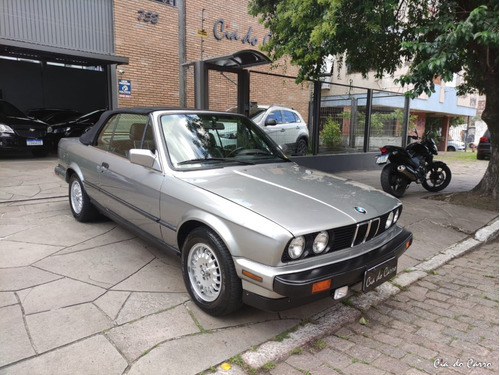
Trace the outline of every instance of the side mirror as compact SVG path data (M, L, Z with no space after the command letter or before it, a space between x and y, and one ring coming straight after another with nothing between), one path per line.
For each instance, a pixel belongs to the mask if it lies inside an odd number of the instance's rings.
M273 126L277 125L277 123L276 119L266 119L265 124L265 126Z
M149 150L141 149L131 149L129 152L129 159L131 163L143 166L149 168L153 168L154 164L156 160L156 156Z

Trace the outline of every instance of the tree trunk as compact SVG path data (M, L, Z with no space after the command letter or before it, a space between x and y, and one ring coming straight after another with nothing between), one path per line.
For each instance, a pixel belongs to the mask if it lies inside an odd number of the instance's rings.
M498 140L499 130L499 101L498 70L493 68L494 71L489 74L485 75L485 85L486 105L481 117L487 125L490 132L491 151L492 151L489 163L486 171L483 177L477 186L472 190L483 196L498 199L499 187L499 146Z

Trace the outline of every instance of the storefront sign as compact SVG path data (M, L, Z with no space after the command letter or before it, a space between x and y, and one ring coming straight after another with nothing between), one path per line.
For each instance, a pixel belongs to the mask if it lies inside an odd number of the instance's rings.
M216 21L214 25L213 31L214 37L218 40L223 40L224 38L228 40L235 41L241 40L242 44L249 44L255 46L259 43L259 39L253 34L252 26L249 27L245 35L242 37L240 36L244 34L239 34L238 30L231 30L231 24L227 23L221 18ZM271 33L267 33L264 37L262 41L262 45L265 45L271 36Z
M119 89L119 96L122 97L130 97L131 95L131 81L129 80L120 79L118 83Z

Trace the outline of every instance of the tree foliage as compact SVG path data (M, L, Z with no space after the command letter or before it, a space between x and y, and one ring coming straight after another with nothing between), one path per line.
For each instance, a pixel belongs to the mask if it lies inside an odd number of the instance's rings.
M368 72L375 72L376 77L392 75L404 64L408 66L407 72L395 81L408 89L407 95L414 98L424 92L430 95L434 90L434 79L439 76L445 81L452 81L453 74L462 75L461 83L457 88L460 94L476 91L487 96L486 107L482 115L491 133L492 157L485 176L477 188L480 193L498 197L498 39L498 0L290 0L249 0L249 12L259 18L272 33L271 41L263 47L274 60L289 55L291 63L300 66L297 81L320 78L327 56L334 56L337 66L348 63L351 69L366 76Z

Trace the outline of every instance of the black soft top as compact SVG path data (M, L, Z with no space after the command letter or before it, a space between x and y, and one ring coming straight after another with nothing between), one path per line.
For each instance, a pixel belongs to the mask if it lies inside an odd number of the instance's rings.
M79 139L82 144L89 145L94 145L98 135L104 124L106 124L109 118L117 114L124 113L130 113L135 114L148 115L152 112L160 110L171 110L175 109L177 110L180 108L164 107L133 107L131 108L123 108L105 111L100 117L99 119L90 130L82 135Z

